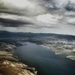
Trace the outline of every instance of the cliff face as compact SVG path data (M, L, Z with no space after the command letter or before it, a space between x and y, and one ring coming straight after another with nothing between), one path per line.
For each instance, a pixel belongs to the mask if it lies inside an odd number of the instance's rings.
M37 71L35 71L35 68L32 68L27 65L26 65L22 63L17 58L15 58L16 56L13 56L13 50L12 49L15 49L13 47L16 47L11 45L11 44L8 44L8 45L7 44L4 44L2 43L2 45L0 45L0 75L37 75ZM6 50L7 48L8 50ZM9 46L11 46L9 47ZM11 47L11 48L10 48Z

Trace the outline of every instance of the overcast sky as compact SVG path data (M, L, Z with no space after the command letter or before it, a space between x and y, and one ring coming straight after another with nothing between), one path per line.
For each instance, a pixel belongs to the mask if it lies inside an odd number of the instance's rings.
M5 30L15 32L26 32L41 33L53 33L66 34L75 35L75 0L0 0L0 4L1 3L4 5L0 7L2 7L5 9L0 9L0 30Z

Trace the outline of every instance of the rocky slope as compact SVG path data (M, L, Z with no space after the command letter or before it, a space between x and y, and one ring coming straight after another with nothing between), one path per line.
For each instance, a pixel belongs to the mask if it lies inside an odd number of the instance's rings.
M37 71L35 71L35 68L27 67L29 66L22 63L16 58L15 57L17 56L13 56L13 54L12 50L15 46L10 44L2 43L0 46L0 75L37 75Z

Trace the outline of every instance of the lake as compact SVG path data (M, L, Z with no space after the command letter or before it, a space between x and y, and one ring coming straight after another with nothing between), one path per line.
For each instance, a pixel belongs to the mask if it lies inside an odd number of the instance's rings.
M15 51L15 55L17 55L20 60L24 63L30 66L35 67L38 72L38 75L75 75L75 61L71 60L65 57L67 56L63 54L61 55L55 55L55 53L48 49L40 46L36 44L27 42L25 42L24 41L23 46L18 47Z

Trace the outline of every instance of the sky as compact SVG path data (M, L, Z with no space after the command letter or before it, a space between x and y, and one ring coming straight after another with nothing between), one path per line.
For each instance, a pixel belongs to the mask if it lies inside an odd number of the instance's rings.
M0 30L4 30L12 32L25 32L40 33L51 33L64 34L75 35L75 0L0 0L0 5L1 3L0 10Z

